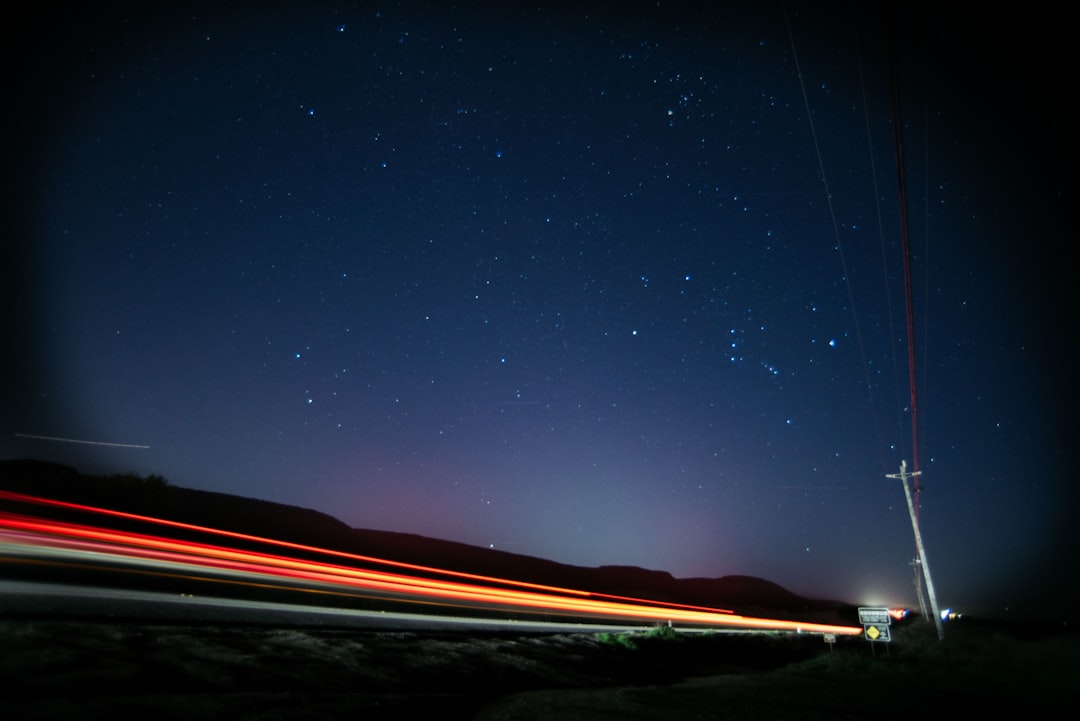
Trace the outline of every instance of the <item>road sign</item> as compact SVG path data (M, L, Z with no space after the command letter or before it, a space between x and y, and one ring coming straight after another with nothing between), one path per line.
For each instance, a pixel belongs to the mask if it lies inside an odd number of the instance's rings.
M875 642L891 642L890 629L888 625L864 624L864 636L868 641Z
M859 607L858 611L860 623L864 625L864 638L873 642L891 642L890 627L892 618L887 607Z
M887 607L858 607L859 622L864 625L870 624L888 626L891 624L891 616Z

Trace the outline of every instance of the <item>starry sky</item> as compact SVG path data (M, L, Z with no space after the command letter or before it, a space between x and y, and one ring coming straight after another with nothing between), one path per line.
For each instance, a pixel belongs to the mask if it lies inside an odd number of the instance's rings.
M180 2L163 11L117 5L71 14L29 15L7 29L36 43L4 43L12 79L7 116L4 408L0 457L54 459L90 472L158 473L173 483L317 509L354 526L416 533L581 565L630 564L691 577L754 574L811 597L913 606L913 532L900 481L885 477L914 460L909 358L915 358L921 530L940 606L1005 615L1047 604L1073 608L1076 555L1065 454L1074 435L1075 374L1063 351L1072 333L1076 253L1064 217L1075 201L1075 141L1066 134L1065 35L1050 18L984 18L981 29L916 4L898 8L891 26L882 8L838 5L630 3L620 11L580 4L306 3L206 5ZM903 224L908 227L913 336L906 329ZM900 116L906 197L901 213L894 128Z

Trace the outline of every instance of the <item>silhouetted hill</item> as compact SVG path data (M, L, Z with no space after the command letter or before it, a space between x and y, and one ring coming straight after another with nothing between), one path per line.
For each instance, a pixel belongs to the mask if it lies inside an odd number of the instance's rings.
M627 566L580 567L524 555L407 533L351 528L332 516L309 509L221 493L172 486L161 476L142 477L129 474L102 476L87 475L64 465L34 460L0 460L0 489L136 514L429 567L624 596L729 609L745 615L764 615L831 622L855 623L856 613L850 604L803 598L772 582L749 576L679 579L666 572Z

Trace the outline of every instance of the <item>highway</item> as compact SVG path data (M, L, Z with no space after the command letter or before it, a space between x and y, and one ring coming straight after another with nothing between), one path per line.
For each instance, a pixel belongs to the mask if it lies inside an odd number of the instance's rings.
M742 632L761 630L776 632L858 635L862 628L742 616L723 609L660 602L425 567L154 518L0 491L0 520L0 596L0 613L36 612L63 615L98 613L110 616L172 618L345 625L375 628L468 628L474 630L512 629L523 632L621 631L668 625L684 630Z
M241 624L283 627L287 626L354 628L381 631L444 631L550 633L639 632L643 626L594 623L553 622L367 610L260 601L220 597L203 597L173 593L40 582L0 580L0 617L42 616L54 619L105 619L159 623Z

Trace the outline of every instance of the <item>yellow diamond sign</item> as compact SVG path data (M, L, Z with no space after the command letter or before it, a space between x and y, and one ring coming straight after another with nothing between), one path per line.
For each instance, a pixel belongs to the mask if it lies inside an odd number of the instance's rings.
M866 639L873 642L888 642L891 640L890 633L889 625L869 624L864 624L864 634Z

